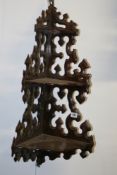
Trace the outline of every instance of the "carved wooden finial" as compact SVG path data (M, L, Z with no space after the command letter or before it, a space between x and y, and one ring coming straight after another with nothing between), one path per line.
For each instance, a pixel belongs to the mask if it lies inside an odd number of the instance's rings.
M48 0L49 4L50 6L50 4L54 5L54 0Z

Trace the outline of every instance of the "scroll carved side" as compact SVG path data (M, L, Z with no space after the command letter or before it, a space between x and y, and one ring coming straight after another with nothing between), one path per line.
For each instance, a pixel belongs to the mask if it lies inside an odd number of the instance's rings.
M23 141L32 137L37 134L38 136L38 133L40 125L40 117L38 111L39 109L40 111L40 108L39 103L35 104L35 99L38 99L39 102L41 99L41 89L38 87L29 87L29 89L26 89L26 92L24 88L24 92L23 99L26 104L27 102L27 106L24 112L23 116L22 121L19 121L18 125L16 127L16 131L17 135L16 140L14 137L14 140L15 144ZM29 91L27 96L27 90ZM34 118L33 116L34 113Z

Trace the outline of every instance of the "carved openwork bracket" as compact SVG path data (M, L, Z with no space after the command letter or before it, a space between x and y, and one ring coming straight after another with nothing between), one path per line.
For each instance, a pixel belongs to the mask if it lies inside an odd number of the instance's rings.
M22 89L23 95L23 102L27 104L27 106L24 112L22 120L18 124L16 128L17 136L13 139L12 150L12 155L15 161L19 161L22 156L24 161L28 161L30 158L32 161L36 160L38 166L45 162L45 156L48 156L51 161L59 157L63 152L64 159L68 159L75 153L77 149L81 150L80 156L84 158L87 154L92 152L94 144L93 136L88 135L90 130L91 132L91 127L88 121L81 123L81 114L78 108L79 104L81 104L86 100L86 96L90 91L91 79L91 75L87 73L87 69L91 67L85 58L79 64L79 58L78 58L76 49L73 49L73 44L74 46L76 41L75 37L79 35L79 29L77 29L77 24L69 20L68 14L64 14L61 18L61 13L57 11L56 6L55 8L54 4L52 0L50 4L47 11L42 11L42 16L37 19L37 23L35 26L36 37L35 38L37 44L34 48L32 54L27 56L25 63L27 69L23 71ZM74 124L74 121L77 124L77 128ZM81 126L78 126L79 121Z

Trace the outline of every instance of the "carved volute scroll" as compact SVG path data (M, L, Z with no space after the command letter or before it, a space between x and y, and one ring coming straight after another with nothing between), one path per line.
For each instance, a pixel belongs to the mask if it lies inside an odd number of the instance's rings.
M79 64L79 59L77 55L77 50L72 48L75 44L76 40L75 38L79 35L79 29L77 29L77 24L69 20L68 14L64 14L61 18L61 13L57 11L56 6L55 8L54 3L51 3L46 11L42 11L42 15L38 18L35 26L35 30L36 34L35 39L38 44L34 46L32 54L27 56L25 63L26 68L23 72L22 86L23 98L23 102L27 105L23 115L22 121L19 121L16 130L17 135L14 137L12 145L12 155L15 161L19 161L22 157L24 161L28 161L30 159L37 162L37 165L40 165L45 162L45 156L48 156L51 161L59 157L63 153L64 159L69 159L74 153L75 155L77 149L81 150L80 156L84 158L87 154L92 152L94 144L93 136L89 135L89 131L91 131L91 127L88 121L81 123L82 116L78 108L79 104L81 104L86 100L86 96L90 91L91 79L91 75L87 73L87 69L91 67L85 58ZM79 127L74 126L74 122L77 123L81 122Z

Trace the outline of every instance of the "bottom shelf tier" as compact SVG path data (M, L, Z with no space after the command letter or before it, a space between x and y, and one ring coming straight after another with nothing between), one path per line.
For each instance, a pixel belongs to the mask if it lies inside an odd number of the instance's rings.
M23 142L22 143L17 145L17 147L20 147L30 149L40 149L53 151L62 152L71 150L76 149L84 149L87 145L88 147L88 143L82 141L70 139L58 137L59 136L53 136L45 134L42 134L38 136Z

